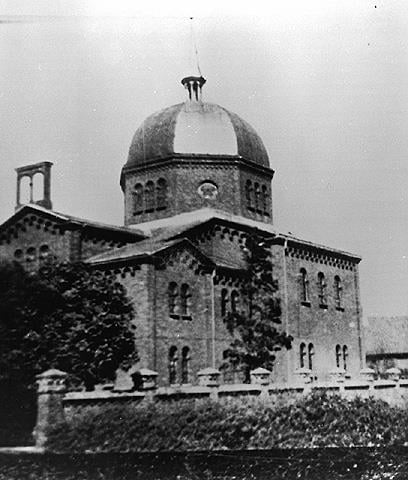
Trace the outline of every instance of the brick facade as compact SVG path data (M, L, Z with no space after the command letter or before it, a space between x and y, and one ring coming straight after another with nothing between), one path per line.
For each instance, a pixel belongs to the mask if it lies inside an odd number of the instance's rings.
M239 279L245 266L243 248L248 235L260 235L272 239L271 256L282 309L281 328L294 337L292 349L278 353L272 377L274 382L294 382L296 369L311 367L313 377L322 381L328 380L332 369L345 367L350 376L356 376L363 363L363 349L358 271L359 257L277 232L272 225L272 179L274 172L268 167L266 150L253 129L235 115L216 106L209 109L223 119L227 112L230 119L226 128L234 128L238 149L236 155L200 154L178 154L172 150L175 118L183 107L175 106L150 117L146 128L155 143L145 146L145 132L139 129L131 148L128 161L122 171L121 184L124 194L124 227L103 225L56 213L37 205L23 206L0 227L0 258L22 262L29 269L37 269L46 256L63 261L86 261L94 268L110 271L123 283L135 307L136 342L140 357L139 366L157 371L159 385L168 386L170 382L195 383L197 371L209 366L219 368L223 362L223 353L231 341L222 318L222 295L239 292ZM191 110L198 120L203 107L200 103ZM144 154L153 151L151 159Z
M274 172L264 167L253 166L249 168L246 164L229 158L213 160L195 158L189 162L181 159L173 158L165 161L166 167L161 164L152 166L148 165L141 168L125 170L122 176L124 196L125 225L134 225L162 218L169 218L180 213L193 211L207 207L225 211L262 222L272 223L272 199L271 180ZM146 189L149 185L153 185L153 197L157 197L159 181L166 181L166 198L165 205L157 204L152 206L146 199ZM246 197L246 190L247 182L251 182L251 188L257 185L260 193L265 194L265 200L248 208ZM201 187L207 183L215 186L216 192L213 197L200 191ZM140 189L144 197L140 206L135 198L137 189Z

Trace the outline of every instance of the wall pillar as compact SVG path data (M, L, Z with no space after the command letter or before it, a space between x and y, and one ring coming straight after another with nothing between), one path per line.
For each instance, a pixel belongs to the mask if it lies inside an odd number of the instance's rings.
M62 400L66 390L66 381L67 373L55 369L51 369L41 374L37 375L38 394L37 399L37 418L36 425L33 432L36 447L40 448L44 448L48 439L48 434L50 426L65 420L63 405Z

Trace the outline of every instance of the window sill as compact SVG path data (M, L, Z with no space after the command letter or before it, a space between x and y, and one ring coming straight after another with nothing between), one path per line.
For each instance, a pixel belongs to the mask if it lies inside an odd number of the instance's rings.
M327 310L328 309L328 305L326 304L319 304L319 308Z
M174 314L170 314L169 316L171 317L169 318L178 319L180 318L180 315Z
M342 312L344 312L344 307L336 307L336 310Z
M310 307L311 305L312 304L308 301L302 301L301 304L303 306Z
M182 315L182 320L192 320L192 319L191 315Z

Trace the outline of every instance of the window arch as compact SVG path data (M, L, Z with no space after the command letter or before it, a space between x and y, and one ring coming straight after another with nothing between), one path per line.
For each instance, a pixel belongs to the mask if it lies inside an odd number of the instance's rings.
M134 214L140 214L144 209L143 189L143 185L139 183L135 185L133 194L134 202Z
M181 315L186 316L190 316L190 297L191 297L189 285L185 284L182 284L180 290L180 307Z
M326 284L324 273L320 272L318 274L318 288L319 302L321 307L326 307L327 305Z
M245 190L246 204L248 209L252 210L254 205L253 204L253 193L252 182L249 180L248 179L245 186Z
M167 208L168 195L167 188L167 183L165 179L161 178L157 181L156 192L157 190L157 209L163 209Z
M255 183L254 186L255 205L255 210L259 212L261 207L261 192L260 187L258 183Z
M232 290L231 295L231 312L236 313L237 313L238 309L239 301L239 294L236 290Z
M307 271L303 268L301 268L300 271L300 278L301 286L300 284L301 291L300 289L301 297L301 302L304 303L309 303L309 283Z
M343 366L344 370L347 370L348 364L348 348L345 344L343 347Z
M36 249L33 247L29 247L26 251L26 261L29 263L34 262L36 259Z
M177 315L177 309L178 291L178 287L176 283L172 281L169 285L168 290L168 304L169 314L175 316L173 315Z
M228 308L229 294L227 289L223 288L221 291L221 316L224 317L226 316L228 312Z
M44 244L40 246L39 253L39 257L40 261L44 261L45 260L49 257L50 251L49 246L46 244Z
M146 212L150 212L154 210L155 206L155 193L154 184L151 180L146 183L145 190L145 210Z
M176 346L172 346L169 350L168 364L169 372L169 384L172 385L176 383L177 383L177 363L178 359L177 354L177 348Z
M182 384L186 384L189 383L189 370L190 352L190 348L186 346L182 348L181 369L181 380Z
M301 343L299 348L299 352L300 368L304 368L305 366L306 351L306 347L305 343Z
M342 354L341 347L340 345L336 345L335 349L336 361L336 367L339 368L340 368L341 358Z
M14 257L17 261L21 261L23 257L24 253L23 255L23 250L21 249L16 249L14 253Z
M308 348L308 367L311 371L313 368L313 363L314 351L314 347L312 343L309 343Z
M262 208L263 212L265 215L269 215L268 202L268 191L266 185L263 185L262 188L262 193L261 197L262 201Z
M342 307L342 288L341 281L340 277L336 275L334 278L335 301L335 305L337 309L341 309Z

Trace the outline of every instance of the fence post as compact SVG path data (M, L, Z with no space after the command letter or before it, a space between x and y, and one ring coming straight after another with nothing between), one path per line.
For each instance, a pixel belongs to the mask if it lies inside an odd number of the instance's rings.
M56 369L50 369L36 376L38 388L37 391L37 418L36 425L33 432L36 447L40 448L44 448L48 438L48 434L50 426L65 420L63 405L62 400L66 390L66 373Z

